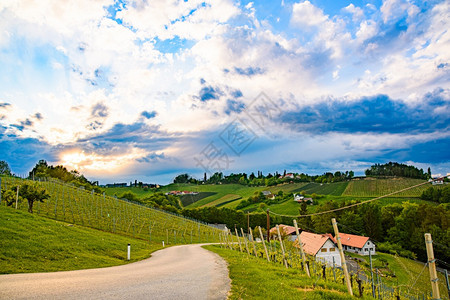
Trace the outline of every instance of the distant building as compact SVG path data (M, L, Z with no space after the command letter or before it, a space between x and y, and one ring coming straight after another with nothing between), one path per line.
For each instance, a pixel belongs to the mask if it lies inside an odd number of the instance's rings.
M297 203L306 202L311 205L313 204L313 199L311 198L307 198L302 195L296 194L294 196L294 201L299 202Z
M370 255L368 254L375 255L376 253L375 248L375 244L371 241L369 237L355 235L343 233L339 233L339 234L343 248L343 250L361 255ZM335 237L333 240L336 243Z
M185 191L169 191L171 192L166 192L165 195L174 195L178 196L189 195L197 195L198 193L199 192Z
M262 193L266 198L271 199L275 199L276 196L269 191L262 191Z
M330 266L334 265L340 267L341 265L341 260L337 246L329 236L324 234L316 234L304 231L300 234L300 238L302 242L303 249L305 253L314 257L316 261L320 261ZM294 244L295 247L299 247L297 241Z
M291 241L295 241L297 237L295 227L282 224L279 225L280 234L288 237L286 238ZM272 239L277 239L278 237L278 233L276 227L274 227L270 229L270 235Z

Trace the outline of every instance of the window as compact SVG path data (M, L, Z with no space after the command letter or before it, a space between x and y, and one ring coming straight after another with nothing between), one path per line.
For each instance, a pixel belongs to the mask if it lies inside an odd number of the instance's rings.
M368 250L368 248L364 248L364 251L367 252Z
M334 246L333 248L330 248L330 252L334 252L335 250Z
M322 247L321 252L327 252L327 248L323 248Z
M370 248L370 251L373 251L373 248Z

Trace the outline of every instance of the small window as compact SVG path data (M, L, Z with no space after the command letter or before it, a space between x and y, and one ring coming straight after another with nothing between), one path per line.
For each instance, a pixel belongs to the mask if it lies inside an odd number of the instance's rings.
M373 251L373 248L370 248L370 251Z
M368 248L366 248L363 250L367 252L368 250Z
M333 248L330 248L330 252L334 252L335 250L334 246Z
M322 247L321 252L327 252L327 248L323 248Z

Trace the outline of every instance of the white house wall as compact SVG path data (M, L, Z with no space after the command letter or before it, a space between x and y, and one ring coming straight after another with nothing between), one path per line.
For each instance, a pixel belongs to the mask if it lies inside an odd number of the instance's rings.
M315 256L317 261L321 261L326 263L330 266L334 265L333 264L333 256L334 258L334 262L335 266L340 267L341 265L341 259L339 253L338 247L331 240L327 240L325 243ZM323 252L322 249L326 249L326 252ZM334 248L334 251L330 251L333 250Z
M375 255L376 253L376 249L375 245L372 241L368 240L364 245L362 248L352 247L345 245L343 246L344 250L350 252L365 256L365 255L369 255L369 251L371 255ZM372 250L369 249L373 248L372 249Z

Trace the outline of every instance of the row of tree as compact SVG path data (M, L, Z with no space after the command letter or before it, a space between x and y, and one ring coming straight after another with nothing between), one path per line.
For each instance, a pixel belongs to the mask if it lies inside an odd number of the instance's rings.
M225 175L221 172L216 172L208 178L205 172L203 180L199 180L194 178L188 174L181 174L175 177L174 183L210 184L238 184L250 186L273 186L289 182L309 182L328 183L348 180L354 177L354 172L350 171L342 172L338 171L334 173L328 172L321 175L310 175L303 173L286 173L286 169L282 175L277 172L273 174L269 173L265 176L262 171L258 171L256 176L253 172L249 175L246 173L232 173L229 175Z
M429 167L427 173L424 173L423 169L419 169L415 167L404 164L400 164L395 162L390 162L385 164L376 164L372 165L369 169L365 170L365 176L386 176L390 177L392 176L412 178L421 179L426 179L431 178L431 170Z
M424 191L423 192L421 196L421 199L441 203L449 203L450 201L450 185L447 184L442 187L430 187Z
M93 190L97 193L102 193L103 191L94 182L90 182L83 174L81 174L76 170L68 171L64 166L60 165L54 166L49 164L44 160L40 160L29 173L29 179L35 180L40 179L49 178L53 178L58 179L66 183L70 183L76 186L82 186L88 190Z
M426 250L424 242L424 233L430 232L436 245L435 250L436 257L444 261L450 261L450 212L448 203L439 205L404 202L382 206L370 203L331 213L306 217L298 217L297 222L303 230L319 233L329 233L333 232L331 221L332 217L337 218L341 232L359 235L369 236L376 244L378 250L394 253L411 258L418 258L422 261L426 261ZM241 227L247 229L247 213L226 208L204 207L193 209L186 209L182 210L183 215L201 220L210 223L217 223L226 224L228 228ZM253 213L249 215L249 224L252 229L256 226L266 227L267 218L266 213ZM318 212L331 210L357 202L346 202L328 201L318 206ZM292 221L295 217L280 216L270 214L270 224L283 224L292 225ZM300 208L301 213L305 215L307 210Z

